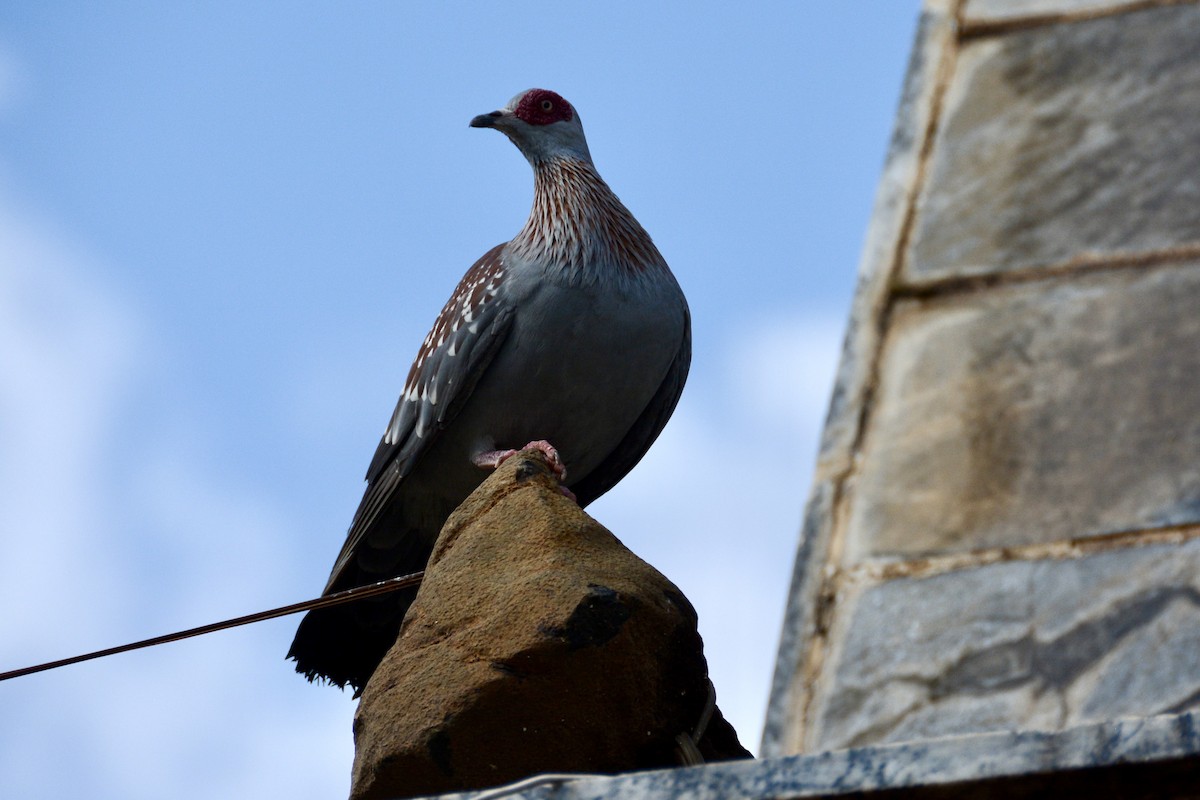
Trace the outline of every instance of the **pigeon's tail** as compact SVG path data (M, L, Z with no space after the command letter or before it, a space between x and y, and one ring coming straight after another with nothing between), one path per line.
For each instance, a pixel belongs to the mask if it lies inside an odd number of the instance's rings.
M416 593L416 587L331 607L309 611L301 621L287 655L296 662L296 670L312 681L322 680L343 688L348 684L353 688L355 698L361 693L366 683L396 639L404 616Z

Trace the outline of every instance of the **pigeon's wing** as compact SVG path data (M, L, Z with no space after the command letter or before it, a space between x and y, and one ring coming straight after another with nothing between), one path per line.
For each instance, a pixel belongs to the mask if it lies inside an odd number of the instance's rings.
M689 371L691 356L690 315L685 307L684 330L678 351L658 389L649 403L615 449L586 477L570 486L581 506L585 506L608 491L628 473L643 457L665 426L673 412L681 395Z
M504 301L500 290L505 274L502 252L504 245L498 245L478 260L464 276L427 335L410 370L401 395L366 475L368 486L353 519L347 538L332 570L325 592L329 592L352 560L373 524L387 509L398 486L438 435L455 417L507 337L512 324L512 307ZM430 543L410 543L425 550Z

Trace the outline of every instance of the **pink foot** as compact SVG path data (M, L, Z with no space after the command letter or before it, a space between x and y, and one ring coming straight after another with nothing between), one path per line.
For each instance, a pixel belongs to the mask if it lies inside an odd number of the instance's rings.
M505 450L488 451L477 455L473 458L473 462L477 467L495 469L506 460L522 450L537 450L542 453L560 481L565 481L567 472L564 464L556 449L548 442L544 440L537 440L529 443L518 450L509 449Z
M566 480L567 470L556 449L548 442L544 440L537 440L527 444L520 450L538 450L543 454L560 483ZM477 467L495 469L506 460L520 451L510 449L483 452L473 457L473 462ZM564 485L559 488L569 499L577 502L577 497Z

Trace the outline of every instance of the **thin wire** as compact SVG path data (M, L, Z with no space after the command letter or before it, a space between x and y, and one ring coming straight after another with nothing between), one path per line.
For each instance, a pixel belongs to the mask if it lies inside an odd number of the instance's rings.
M345 590L310 600L226 620L67 658L0 673L0 682L73 664L143 648L169 643L230 628L267 620L304 611L335 606L355 600L377 596L420 584L424 571L389 579L375 583Z

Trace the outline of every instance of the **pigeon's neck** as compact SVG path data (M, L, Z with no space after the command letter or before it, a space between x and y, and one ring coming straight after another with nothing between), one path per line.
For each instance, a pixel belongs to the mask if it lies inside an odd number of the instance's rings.
M546 159L535 164L535 189L533 205L528 221L510 244L510 249L521 258L553 266L564 271L569 280L589 283L606 279L629 277L652 271L668 271L665 262L647 233L606 184L590 163L573 158Z

